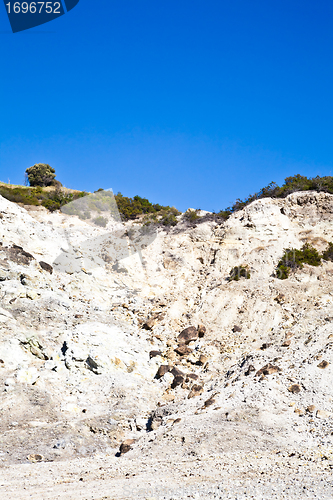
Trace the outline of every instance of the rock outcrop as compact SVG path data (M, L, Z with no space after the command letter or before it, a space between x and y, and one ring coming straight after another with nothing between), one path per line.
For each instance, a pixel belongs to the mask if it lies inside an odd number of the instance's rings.
M118 459L160 456L172 461L182 460L190 455L204 459L217 453L302 449L330 448L333 444L331 430L333 405L333 263L324 261L320 267L306 266L285 280L274 278L274 270L285 249L310 243L322 251L333 238L333 194L305 192L291 194L285 199L264 199L255 201L223 222L208 214L191 226L183 219L172 229L159 228L138 253L124 252L130 231L139 231L138 223L133 222L100 228L67 214L29 211L0 197L0 367L2 464L47 461L71 460L96 454L121 455ZM250 279L228 280L230 269L245 265L251 272Z

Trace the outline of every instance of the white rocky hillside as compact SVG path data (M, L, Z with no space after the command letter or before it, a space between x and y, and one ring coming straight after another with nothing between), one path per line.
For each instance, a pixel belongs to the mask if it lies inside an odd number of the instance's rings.
M284 281L274 277L274 270L286 247L300 248L306 241L322 251L333 238L333 194L304 192L292 194L285 199L264 199L256 201L223 223L208 214L191 225L183 219L174 228L149 230L141 238L140 252L131 253L129 236L139 234L138 223L110 224L105 228L96 227L74 216L20 207L0 197L0 343L1 439L0 461L4 464L25 463L30 455L40 455L39 460L60 461L102 453L114 457L122 443L120 460L159 456L170 461L192 458L204 459L215 454L261 450L324 450L328 458L333 442L333 263L324 261L320 267L306 266ZM250 279L228 280L231 267L247 264L251 272Z

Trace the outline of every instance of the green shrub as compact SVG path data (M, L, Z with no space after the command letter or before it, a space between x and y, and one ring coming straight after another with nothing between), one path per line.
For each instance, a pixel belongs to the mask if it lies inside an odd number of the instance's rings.
M41 205L48 209L51 212L55 211L60 209L60 203L57 201L50 199L46 199L42 201Z
M329 261L333 261L333 243L331 242L328 243L328 248L323 252L322 257L324 260Z
M0 195L12 202L17 203L21 203L27 205L31 205L38 206L39 202L35 194L34 189L21 187L12 188L2 185L0 188Z
M55 177L55 171L49 164L38 163L31 167L26 169L26 174L27 174L30 186L34 187L35 186L39 186L43 187L52 185L54 181Z
M94 217L93 221L95 224L101 227L106 227L108 221L109 220L102 216L99 216L95 218Z
M190 222L194 222L196 220L200 218L200 217L198 214L199 210L188 209L185 213L184 216L185 219Z
M228 279L230 281L239 281L240 278L250 279L251 274L249 269L248 266L244 266L240 265L242 266L236 266L231 269Z
M53 211L61 208L67 215L76 215L83 220L91 219L91 212L109 212L110 216L118 217L118 210L123 221L131 220L135 219L139 216L144 216L144 225L155 223L166 225L176 225L178 221L176 218L180 213L176 208L157 204L152 204L148 199L137 196L130 198L126 197L119 193L113 197L112 192L100 188L95 192L100 194L97 199L88 195L86 203L82 209L71 202L90 194L86 192L77 192L71 193L61 188L61 184L54 180L52 184L57 183L54 189L50 191L43 189L44 186L40 185L25 187L12 188L5 184L0 184L0 195L12 202L28 205L41 205L51 211Z
M173 226L177 225L178 222L175 215L171 213L168 213L162 217L160 221L164 226Z
M276 277L280 279L287 279L289 276L291 271L295 271L298 269L302 269L304 264L308 264L314 266L320 266L322 257L315 248L308 244L304 244L302 248L300 249L291 248L286 250L282 258L279 262L276 269Z
M115 199L120 214L123 220L127 220L134 219L141 215L158 214L164 217L167 211L176 211L178 215L179 213L174 207L164 206L157 204L153 204L147 199L141 197L137 195L132 198L126 197L119 193L115 195Z
M319 192L327 192L333 194L333 177L331 176L308 178L299 174L285 178L284 184L280 187L275 182L271 182L268 186L264 187L260 191L249 196L243 200L237 199L235 203L232 206L220 211L217 215L225 220L233 213L242 209L255 200L269 197L272 198L284 198L294 192L313 190Z
M176 226L178 222L177 218L180 214L180 212L174 207L164 207L158 212L157 213L159 218L158 222L164 225L165 226Z
M227 220L230 216L232 212L230 211L232 210L222 210L216 214L216 216L223 219L223 220Z
M79 215L78 215L81 220L86 220L91 219L91 213L88 211L83 211L85 212L80 212Z
M12 188L1 183L0 188L0 195L12 202L17 203L21 203L25 205L30 205L37 206L41 205L51 211L56 210L69 203L69 202L87 195L87 193L83 192L68 193L57 186L54 190L49 191L40 186L32 187L18 187Z

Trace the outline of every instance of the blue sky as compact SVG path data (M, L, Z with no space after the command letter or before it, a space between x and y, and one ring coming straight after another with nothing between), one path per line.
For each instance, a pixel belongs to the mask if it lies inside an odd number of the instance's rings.
M156 203L173 205L182 210L191 207L217 211L274 180L281 184L286 176L298 173L309 176L333 174L333 62L333 3L329 0L189 0L82 0L70 13L45 25L12 35L4 6L0 5L1 80L0 129L0 180L13 183L23 183L25 169L38 162L48 163L56 169L57 179L69 187L91 191L110 187L128 196L141 195Z

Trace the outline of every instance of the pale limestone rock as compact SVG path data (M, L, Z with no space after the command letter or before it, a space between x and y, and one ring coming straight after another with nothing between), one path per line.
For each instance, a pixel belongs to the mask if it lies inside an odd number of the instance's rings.
M46 422L52 417L55 431L69 420L68 435L76 454L90 446L103 453L111 443L102 440L112 432L114 448L137 432L143 443L132 448L131 456L148 456L154 444L163 455L188 459L188 452L205 458L224 442L219 436L227 437L228 448L253 449L261 442L271 448L297 446L301 442L315 447L323 440L329 447L332 439L321 427L326 423L315 418L316 432L309 437L309 407L323 408L332 397L332 345L330 336L333 323L332 262L325 262L318 268L306 266L284 282L273 277L276 265L286 248L300 248L306 240L322 251L333 238L333 196L325 193L294 193L285 199L259 199L224 222L207 220L189 228L184 221L169 232L160 227L140 252L125 255L128 239L122 226L104 229L92 226L74 216L43 211L29 212L0 198L1 225L4 245L20 245L37 259L27 267L11 262L0 273L0 370L4 380L14 378L16 382L5 397L14 398L15 422L24 422L28 413L29 422ZM172 356L178 334L188 326L206 326L205 336L189 344L195 351L184 361ZM150 415L159 407L168 421L181 415L182 423L171 428L170 435L164 438L164 424L155 429L153 445L145 427ZM175 377L169 372L157 381L155 376L160 365L178 363L188 382L170 389ZM51 427L36 424L41 449L37 452L50 459L49 443L62 439L61 435L50 440ZM248 264L252 278L228 283L231 267ZM23 340L35 336L39 339L41 356L26 347ZM152 332L139 326L156 314L161 314ZM257 371L269 364L280 368L263 377L253 377ZM38 261L45 261L54 267L53 275L40 271ZM12 410L5 406L2 414L3 436L9 440L5 418ZM170 354L169 360L149 357L152 350ZM295 419L294 407L308 409L302 418ZM302 388L292 394L287 389L297 384ZM136 231L135 224L129 221L125 229ZM204 420L197 412L205 405ZM292 399L297 402L291 411L288 407ZM68 446L56 453L70 453ZM210 363L197 363L206 356ZM325 360L325 370L317 366ZM234 324L242 329L233 332ZM193 384L199 388L190 393Z
M322 419L326 419L331 417L333 415L329 412L324 410L317 410L316 415L317 418Z

